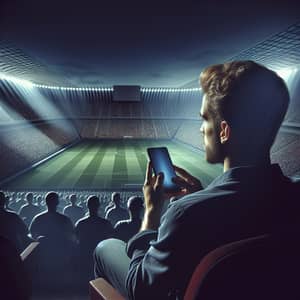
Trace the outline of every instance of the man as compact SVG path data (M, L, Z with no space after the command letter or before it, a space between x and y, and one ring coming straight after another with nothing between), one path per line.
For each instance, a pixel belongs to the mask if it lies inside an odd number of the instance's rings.
M111 199L114 206L111 207L107 212L105 218L111 222L112 226L115 226L116 223L121 220L127 219L129 216L127 210L121 207L121 201L120 194L116 192L115 191L112 195Z
M37 206L33 204L33 193L28 193L27 192L26 197L27 204L24 205L20 208L19 215L24 221L27 226L29 226L30 225L33 218L36 215L40 212L40 208Z
M282 79L274 72L251 61L237 61L209 67L202 72L200 78L203 94L200 116L204 119L200 130L203 136L206 159L211 164L223 163L225 172L212 181L204 190L200 181L181 168L174 167L178 175L174 180L181 188L181 198L172 202L160 222L161 212L165 198L178 195L165 195L162 188L163 174L152 176L152 169L149 163L144 186L145 212L140 232L129 241L126 249L128 257L124 255L125 244L117 240L108 240L99 244L95 253L95 272L97 276L103 276L115 286L123 295L127 294L129 299L182 299L189 280L195 268L203 256L217 247L226 243L266 233L272 233L297 224L299 209L292 196L290 180L283 175L278 165L271 165L269 152L287 110L289 101L288 91ZM116 255L122 263L117 265L112 259Z
M87 203L89 212L88 216L81 219L76 223L75 229L76 235L80 245L83 247L90 249L91 255L98 242L105 239L109 238L113 236L113 228L108 220L103 218L98 215L99 211L100 204L98 196L89 196Z
M144 207L143 206L143 201L141 197L135 196L133 196L128 199L127 205L129 213L130 218L126 220L122 220L116 223L115 228L114 226L115 233L115 237L126 242L134 235L139 231L141 224L141 218Z
M6 197L4 193L0 190L0 236L9 240L14 244L17 249L19 253L23 251L30 242L28 235L27 237L28 231L27 227L22 220L15 212L9 211L5 209Z
M41 236L43 236L52 240L58 240L74 241L75 239L72 222L69 218L57 212L57 207L59 203L58 194L54 192L49 192L46 196L46 203L48 210L39 214L34 217L30 226L30 231L33 238L36 239Z
M71 204L65 207L63 211L63 214L70 218L73 224L75 225L76 222L84 216L84 209L76 204L77 198L75 194L73 194L70 196L70 200Z
M79 243L80 259L81 262L84 262L82 268L92 277L93 266L93 262L92 260L93 256L93 252L98 243L103 240L113 237L114 233L113 228L109 221L103 218L98 215L100 205L99 198L95 196L89 196L87 203L89 212L88 216L81 219L76 223L75 230L76 235Z

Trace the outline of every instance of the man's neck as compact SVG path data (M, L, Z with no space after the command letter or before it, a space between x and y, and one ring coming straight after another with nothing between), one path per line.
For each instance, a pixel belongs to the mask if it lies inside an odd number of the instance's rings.
M259 159L251 157L243 158L238 158L226 157L224 160L223 168L223 172L225 172L234 167L244 166L253 165L267 165L271 163L269 155L267 155Z
M92 217L98 217L98 213L93 213L89 212L89 216Z

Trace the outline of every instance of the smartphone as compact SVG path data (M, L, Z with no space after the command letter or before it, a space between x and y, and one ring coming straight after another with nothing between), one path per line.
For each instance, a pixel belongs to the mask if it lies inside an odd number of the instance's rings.
M159 175L157 174L162 173L164 174L164 180L163 187L165 192L176 192L180 191L180 187L173 183L172 178L176 177L176 175L170 156L167 148L165 147L157 147L153 148L147 148L147 152L151 162L155 175Z

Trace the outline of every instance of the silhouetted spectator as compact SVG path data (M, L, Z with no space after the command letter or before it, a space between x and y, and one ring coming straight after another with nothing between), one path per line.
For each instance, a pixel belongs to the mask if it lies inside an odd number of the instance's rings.
M83 218L76 223L75 231L79 242L80 261L82 262L82 268L86 273L89 277L90 280L93 276L93 252L98 243L103 240L112 237L114 232L110 222L99 216L98 213L100 205L98 197L94 196L90 196L88 199L89 216Z
M73 226L71 220L67 217L62 214L58 213L56 210L59 203L58 194L54 192L49 192L46 196L46 203L48 210L39 214L33 218L32 222L30 226L30 230L32 237L36 239L40 236L48 237L52 239L69 240L74 241L74 235Z
M14 202L10 203L10 207L13 211L18 212L19 212L20 208L25 204L26 204L26 202L23 198L23 194L20 194L15 200Z
M128 199L127 205L130 217L130 219L117 222L114 228L115 230L115 237L122 240L126 242L134 235L138 232L141 226L141 222L142 214L144 208L143 205L143 201L141 197L135 196L133 196Z
M45 201L44 203L43 198L40 194L39 196L37 196L36 200L36 204L39 208L41 213L42 212L46 210Z
M111 222L112 226L116 226L115 225L118 221L128 219L129 217L129 215L126 209L122 208L120 205L121 200L120 198L120 194L116 192L115 191L112 195L112 201L114 204L114 206L107 211L105 218Z
M15 212L12 206L10 205L15 201L13 200L10 201L10 197L8 196L6 196L6 201L4 207L6 211Z
M81 218L84 216L84 209L76 204L77 199L75 194L73 194L70 196L70 200L71 204L65 207L63 211L63 214L69 217L73 223L74 224Z
M99 241L109 238L113 236L113 229L109 221L108 221L103 218L99 217L98 212L100 205L98 197L94 196L90 196L88 199L88 204L89 216L83 218L79 220L76 224L75 228L75 232L79 242L79 244L88 249L91 249L91 254L94 249Z
M26 197L27 203L20 208L19 215L23 220L28 227L30 225L33 218L35 216L40 213L40 208L37 206L33 204L33 194L31 193L27 193Z
M104 213L106 214L110 209L114 207L114 205L115 205L113 201L111 200L107 205L105 208Z
M19 216L15 213L10 211L6 211L4 207L5 206L6 198L4 193L0 191L0 236L4 237L13 242L19 252L23 250L29 242L28 234L28 230L25 224Z

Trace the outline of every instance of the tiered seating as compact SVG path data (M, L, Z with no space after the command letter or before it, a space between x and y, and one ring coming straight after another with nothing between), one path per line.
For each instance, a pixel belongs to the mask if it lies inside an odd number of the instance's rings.
M166 120L160 119L102 119L94 120L88 119L90 120L81 120L82 124L80 130L80 134L82 138L87 138L91 139L100 138L122 138L128 136L135 138L165 138L169 139L174 136L180 124L180 121L170 119Z
M283 141L282 146L283 147L279 147L280 142L278 142L277 146L275 142L274 149L271 153L271 161L274 163L279 163L284 173L285 174L289 176L293 176L296 172L300 170L300 162L299 158L300 148L300 135L295 135L297 134L291 136L291 134L281 133L281 135L288 135L288 137L282 138L282 137L279 139L286 141L288 140L289 142L285 144Z
M177 132L174 138L184 143L191 145L196 148L204 151L203 141L203 137L200 132L201 122L200 120L186 120L188 121L183 121Z
M0 151L1 163L0 180L8 177L24 169L41 160L65 146L72 143L79 138L73 126L65 120L58 120L52 122L31 124L27 123L13 126L4 126L0 127Z

